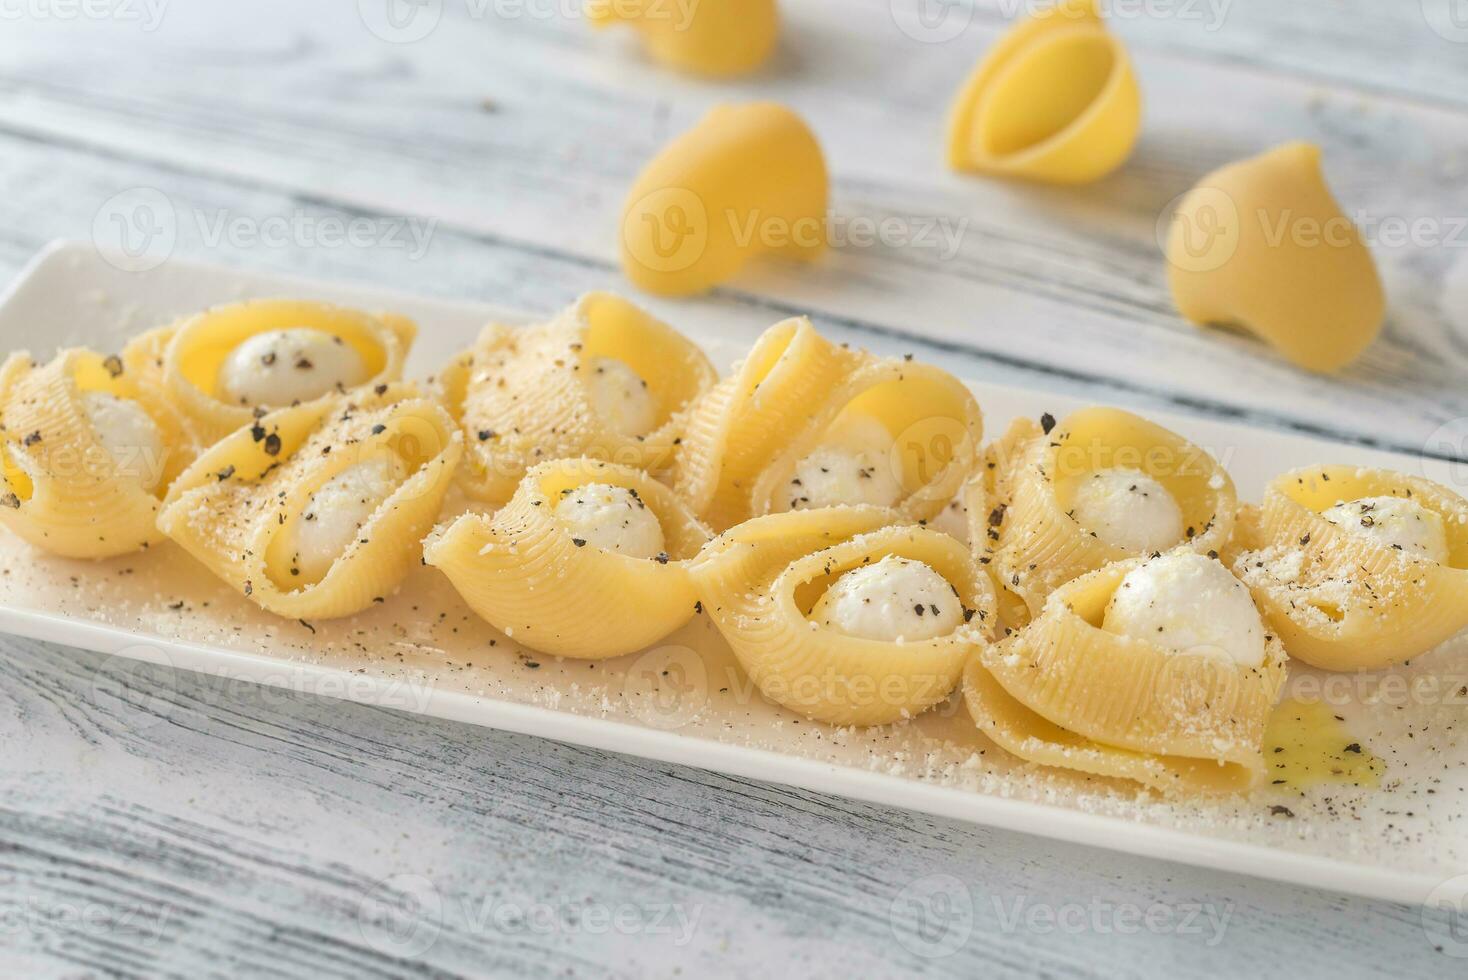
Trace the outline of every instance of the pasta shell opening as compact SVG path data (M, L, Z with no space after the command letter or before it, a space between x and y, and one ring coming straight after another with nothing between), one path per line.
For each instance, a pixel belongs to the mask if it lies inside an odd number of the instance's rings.
M1128 55L1119 41L1110 34L1091 0L1064 0L1015 25L988 53L960 91L950 115L948 156L952 168L1059 183L1081 183L1096 180L1120 166L1131 152L1140 128L1140 96Z
M212 308L175 326L165 354L164 377L178 405L189 418L202 441L211 442L248 423L256 408L274 409L344 393L347 388L377 386L398 380L417 329L409 319L392 314L374 315L329 304L294 300L260 300ZM248 340L271 332L301 329L317 331L351 351L362 367L357 383L328 389L310 398L292 399L283 405L227 398L221 386L222 371L230 359ZM297 360L292 367L304 374L315 368L309 360ZM269 351L261 357L269 361L275 354Z

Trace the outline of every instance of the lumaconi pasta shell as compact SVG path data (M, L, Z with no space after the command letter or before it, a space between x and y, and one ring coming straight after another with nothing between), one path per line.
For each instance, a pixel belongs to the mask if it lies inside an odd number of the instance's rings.
M25 352L11 355L0 371L0 521L34 546L65 557L98 559L129 553L161 539L155 524L162 492L193 457L196 449L177 416L153 388L138 384L120 358L108 358L83 348L63 350L46 366L37 366ZM115 458L102 443L82 406L81 395L95 390L135 402L159 428L164 457L152 459L141 445L130 457ZM150 491L137 477L147 474L156 487Z
M1169 652L1151 644L1105 631L1100 627L1107 604L1123 577L1147 559L1139 558L1110 564L1063 586L1049 597L1041 614L1027 627L981 652L983 666L1009 695L1050 723L1091 742L1135 752L1233 763L1255 771L1262 770L1261 748L1265 725L1287 675L1284 647L1274 635L1266 638L1266 661L1260 668L1247 668L1213 655Z
M589 293L549 323L519 330L494 324L486 328L475 347L450 363L441 380L447 405L463 427L468 450L463 482L467 491L479 499L500 503L509 498L529 467L549 460L580 457L594 458L653 472L668 465L683 428L685 410L716 381L716 371L701 350L682 335L627 300L610 293ZM660 425L648 434L634 438L611 430L596 413L586 386L586 361L601 356L620 359L643 379L657 403Z
M1468 500L1427 479L1387 471L1336 465L1314 467L1287 472L1272 481L1259 508L1245 508L1240 517L1233 570L1249 586L1271 629L1279 633L1292 657L1329 671L1381 668L1428 651L1468 627ZM1449 562L1440 564L1379 543L1325 520L1320 513L1337 503L1375 496L1409 497L1442 517L1449 544Z
M975 467L982 443L982 413L968 388L950 374L934 366L893 359L870 358L811 409L803 429L792 438L756 479L751 495L753 513L760 514L787 509L792 479L801 460L821 443L822 437L838 419L857 415L872 420L894 440L887 461L904 496L894 507L905 520L923 521L936 517L953 498Z
M1060 0L1056 4L1020 21L990 49L961 89L950 112L947 153L951 168L1065 184L1096 180L1120 166L1130 153L1140 129L1141 103L1139 90L1125 47L1107 29L1094 0Z
M1077 483L1093 472L1111 467L1143 470L1164 486L1178 502L1188 534L1181 544L1196 553L1222 552L1232 533L1237 503L1232 478L1207 452L1168 430L1122 409L1095 407L1075 412L1056 425L1048 435L1031 420L1020 419L990 451L990 461L995 463L996 510L990 538L994 546L992 566L999 581L1026 600L1032 614L1038 614L1048 594L1063 584L1109 563L1139 556L1100 540L1069 515Z
M775 0L700 0L677 11L668 3L629 2L625 0L590 0L583 9L592 26L603 27L620 21L630 23L641 32L645 46L655 59L684 71L712 77L730 77L755 70L774 50L779 31Z
M290 618L332 618L356 613L393 592L422 554L420 543L433 526L462 454L462 438L443 409L408 385L389 385L267 413L213 445L173 484L158 521L160 529L222 579L269 611ZM303 583L291 574L291 558L274 545L304 513L311 497L324 483L354 464L393 454L405 463L408 477L382 502L353 541L319 581Z
M965 705L980 730L998 746L1018 758L1035 764L1071 769L1097 776L1133 780L1171 796L1187 796L1202 793L1232 793L1248 791L1258 777L1257 767L1199 759L1141 753L1089 740L1050 722L1009 694L976 656L971 657L964 670L963 685Z
M765 696L809 718L840 725L878 725L912 716L945 699L957 683L967 654L986 643L995 616L993 590L962 545L948 535L916 526L893 524L901 518L894 511L872 507L841 507L782 513L755 518L719 536L692 565L691 572L701 601L740 662ZM841 573L893 554L929 564L953 586L972 617L949 635L923 641L893 643L848 636L815 624L808 616L816 601Z
M841 381L865 361L866 355L834 345L820 336L806 317L795 317L778 323L766 330L734 372L703 395L691 409L674 466L674 486L700 517L718 532L753 517L753 483L792 434L803 430Z
M432 535L425 549L425 562L440 569L477 614L521 644L550 654L585 659L603 659L637 651L665 637L693 617L697 600L686 565L711 536L675 494L640 470L585 458L547 462L529 470L509 503L492 516L468 513ZM667 551L665 559L645 559L607 551L577 540L555 517L552 510L563 495L593 482L632 489L662 525Z
M400 379L406 358L417 332L412 320L393 314L374 315L325 303L297 300L258 300L211 308L164 330L173 332L164 356L164 377L171 396L190 423L200 443L208 445L252 421L253 408L224 401L217 396L219 370L234 349L250 337L270 331L301 327L315 328L341 338L360 354L370 373L362 387L377 387Z

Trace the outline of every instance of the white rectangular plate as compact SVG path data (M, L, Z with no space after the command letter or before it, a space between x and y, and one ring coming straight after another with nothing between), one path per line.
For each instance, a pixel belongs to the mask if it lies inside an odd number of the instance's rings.
M1468 701L1449 691L1404 706L1371 676L1349 679L1350 698L1336 708L1356 738L1387 762L1382 787L1371 790L1336 785L1301 791L1265 788L1246 801L1161 803L1122 785L1018 765L980 737L956 699L909 724L876 730L837 729L806 722L766 702L752 689L706 618L700 616L656 650L600 663L561 661L522 650L471 615L435 569L420 568L388 602L355 618L305 625L265 615L172 546L97 564L44 557L0 531L0 630L156 664L375 704L816 790L1096 846L1392 900L1419 902L1462 888L1468 868L1468 829L1459 816L1468 786ZM493 318L514 322L526 316L475 304L436 302L372 289L173 262L145 273L122 272L85 246L61 244L38 256L0 305L0 347L47 357L59 346L85 345L109 352L143 329L210 305L265 295L316 298L412 315L422 328L408 373L427 377ZM1154 416L1211 451L1229 467L1244 498L1255 500L1270 476L1294 466L1333 461L1387 466L1448 482L1449 464L1195 418ZM992 385L973 385L993 436L1013 418L1080 407L1074 400ZM1395 674L1439 677L1438 691L1468 679L1468 644L1461 638ZM725 366L742 351L691 317L677 324ZM1291 684L1322 678L1312 670L1295 668Z

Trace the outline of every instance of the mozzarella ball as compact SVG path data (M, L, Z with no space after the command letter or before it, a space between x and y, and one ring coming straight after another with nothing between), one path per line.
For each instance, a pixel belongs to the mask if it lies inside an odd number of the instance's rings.
M1388 496L1380 496L1339 503L1323 512L1321 516L1327 521L1380 544L1399 549L1412 557L1445 564L1450 554L1444 522L1439 514L1422 506L1412 499Z
M162 432L152 417L136 402L104 392L87 392L81 395L81 406L103 447L112 458L118 474L138 481L145 490L153 490L160 482L166 459Z
M877 454L831 446L821 446L797 463L794 476L788 484L785 505L790 511L831 506L868 504L891 507L901 499L901 487L887 460L886 453Z
M1075 491L1072 516L1086 530L1092 532L1104 543L1134 553L1164 551L1180 543L1184 538L1183 515L1175 499L1159 482L1141 471L1130 468L1116 468L1097 471L1081 479Z
M937 516L927 522L929 527L953 537L966 545L970 543L969 511L961 496L954 498Z
M360 385L369 379L368 368L357 350L337 336L322 330L301 327L265 332L250 337L233 350L221 366L218 378L219 390L224 400L247 406L281 407L312 400L330 392Z
M291 523L285 531L295 567L306 581L319 581L353 541L381 504L392 494L408 475L406 464L396 456L374 458L352 465L327 481L313 494L299 519Z
M951 584L926 563L896 556L887 556L877 562L850 570L837 578L812 608L810 619L844 635L888 642L921 641L949 634L963 622L963 607Z
M612 357L596 356L588 359L585 367L588 391L593 409L612 432L629 437L643 436L658 427L658 406L644 379L623 361Z
M632 557L647 559L655 558L665 550L664 536L658 518L632 490L618 486L593 483L575 489L564 495L554 508L554 516L576 540L590 546Z
M1125 575L1105 609L1102 629L1177 653L1213 656L1247 667L1262 666L1265 656L1264 626L1247 587L1216 559L1180 550L1149 560Z

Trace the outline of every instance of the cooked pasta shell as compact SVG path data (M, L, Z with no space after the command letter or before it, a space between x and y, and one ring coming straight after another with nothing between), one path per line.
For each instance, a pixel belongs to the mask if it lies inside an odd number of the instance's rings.
M521 644L550 654L587 659L604 659L639 650L665 637L693 617L697 600L686 565L711 536L675 494L640 470L585 458L547 462L529 470L509 503L492 516L468 513L432 535L425 549L425 562L441 569L475 612ZM667 551L655 558L641 558L606 550L577 537L554 516L554 507L566 495L593 482L629 489L660 523Z
M1374 669L1397 663L1432 649L1468 626L1468 501L1433 481L1389 471L1341 466L1320 466L1286 472L1271 483L1259 508L1245 508L1240 518L1234 572L1249 586L1270 627L1281 636L1292 657L1328 670ZM1337 503L1382 496L1410 498L1442 518L1450 553L1444 565L1377 542L1324 519L1320 514Z
M629 301L610 293L588 293L551 322L521 330L492 324L484 331L475 347L456 358L442 374L445 401L463 428L468 449L463 477L466 490L479 499L500 503L509 498L530 466L555 459L587 457L654 472L668 465L682 430L686 409L717 380L713 366L697 346ZM655 428L633 436L619 431L598 414L589 385L598 358L613 358L629 367L652 397Z
M1011 727L1013 734L1002 736L1017 744L1029 738L1064 748L1090 743L1087 771L1119 776L1116 766L1134 766L1106 748L1240 766L1254 773L1262 770L1261 746L1266 722L1286 678L1287 663L1283 645L1275 636L1266 637L1266 660L1260 668L1249 668L1209 655L1172 653L1152 644L1111 633L1100 627L1108 601L1126 574L1146 561L1142 558L1113 563L1062 586L1049 597L1041 614L1026 628L980 652L983 667L1013 699L1049 723L1081 739L1072 744L1045 728L1015 728L1022 718L1003 704L984 704L982 684L969 696L979 704L978 720L988 728Z
M863 362L864 355L830 343L819 335L806 317L783 320L765 331L733 373L704 394L692 408L674 467L674 487L714 530L724 530L753 516L752 493L755 481L792 434L805 428L833 389Z
M1037 615L1049 594L1063 584L1112 562L1135 557L1139 554L1105 542L1078 523L1071 513L1078 483L1099 470L1118 468L1137 469L1156 480L1172 495L1180 511L1185 532L1178 544L1199 553L1221 552L1232 533L1237 499L1231 477L1208 453L1169 430L1121 409L1094 407L1075 412L1047 431L1029 419L1017 420L1003 438L990 447L988 461L993 464L996 501L986 533L993 546L992 566L998 580L1026 601L1032 615Z
M891 441L886 460L901 496L894 507L905 520L925 521L937 516L953 499L975 466L982 443L982 414L968 387L950 374L932 365L869 357L811 409L802 431L792 437L756 479L751 492L752 511L757 515L790 509L801 488L793 482L799 462L821 443L831 428L859 423L882 433L882 442Z
M894 511L871 507L841 507L782 513L756 518L727 531L707 547L690 569L702 603L746 671L765 696L809 718L841 725L878 725L915 715L946 698L957 683L967 654L987 643L995 615L993 590L963 546L947 535L918 526L893 524L901 518ZM923 641L891 642L853 637L818 625L808 615L828 587L843 573L892 554L925 563L947 580L968 612L966 621L950 634Z
M164 355L164 379L171 397L189 420L198 440L207 446L251 422L255 408L285 408L281 405L255 406L226 401L221 397L219 374L227 359L242 343L261 333L296 328L315 328L336 338L359 354L368 376L361 386L371 388L399 380L417 329L413 321L395 314L371 314L334 305L302 300L258 300L212 308L165 329L172 334Z
M462 453L462 438L442 408L407 385L384 386L264 414L208 449L173 485L158 520L160 529L222 579L271 612L291 618L332 618L356 613L395 591L410 568L421 559L420 541L432 529ZM325 484L357 465L378 460L404 475L375 506L345 548L316 581L303 574L286 543L312 515L309 505Z
M1002 749L1019 758L1035 764L1075 770L1097 776L1133 780L1173 797L1212 793L1246 792L1258 778L1258 767L1200 759L1142 753L1090 740L1051 722L1009 694L983 664L980 656L973 656L965 667L963 681L964 703L979 729Z
M140 384L118 356L107 357L84 349L68 349L40 367L26 353L13 354L0 369L0 521L36 547L70 558L104 558L132 552L161 539L155 524L161 497L175 476L194 458L195 449L178 416L151 386ZM88 394L110 395L138 408L155 430L146 437L124 427L110 446L85 407Z

